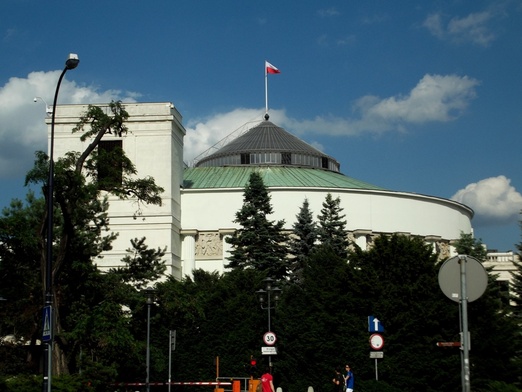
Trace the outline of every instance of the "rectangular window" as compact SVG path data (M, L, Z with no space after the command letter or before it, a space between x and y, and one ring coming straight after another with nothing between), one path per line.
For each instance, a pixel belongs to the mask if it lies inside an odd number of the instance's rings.
M284 165L291 165L291 153L289 152L282 152L281 155L281 163Z
M111 140L109 141L100 141L98 145L98 160L97 164L98 178L98 188L104 190L109 190L113 188L121 186L122 182L123 168L122 156L123 152L122 145L122 140Z
M322 157L322 168L328 169L328 158L326 157Z
M250 164L250 154L246 153L241 153L241 163L242 165L245 164L247 165Z

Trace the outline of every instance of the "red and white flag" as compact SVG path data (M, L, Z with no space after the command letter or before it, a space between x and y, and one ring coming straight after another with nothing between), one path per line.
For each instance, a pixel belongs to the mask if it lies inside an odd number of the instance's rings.
M269 74L277 74L281 73L281 71L273 65L271 64L267 61L265 61L266 71Z

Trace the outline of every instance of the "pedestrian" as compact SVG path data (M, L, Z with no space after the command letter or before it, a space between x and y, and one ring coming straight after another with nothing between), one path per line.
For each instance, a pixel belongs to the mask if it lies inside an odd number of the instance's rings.
M354 386L354 376L349 364L348 363L345 367L346 375L344 376L346 388L346 392L353 392Z
M275 388L273 382L273 377L270 372L270 367L267 367L264 374L261 377L262 391L265 392L275 392Z
M334 387L333 392L344 392L345 388L345 380L338 368L334 368L334 376L332 380Z

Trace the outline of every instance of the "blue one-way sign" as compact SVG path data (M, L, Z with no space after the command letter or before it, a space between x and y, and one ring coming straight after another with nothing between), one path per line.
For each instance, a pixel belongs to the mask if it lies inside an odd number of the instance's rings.
M371 332L384 332L384 328L381 323L379 319L373 316L368 316L368 331Z

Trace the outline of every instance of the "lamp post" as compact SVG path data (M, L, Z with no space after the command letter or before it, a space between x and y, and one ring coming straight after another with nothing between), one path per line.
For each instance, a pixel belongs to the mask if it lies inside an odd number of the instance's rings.
M265 283L265 289L261 289L256 291L260 304L261 309L267 310L268 314L268 332L271 332L271 309L275 309L278 301L279 301L282 290L277 287L273 287L274 281L272 278L268 277L263 280ZM270 373L272 370L271 355L268 356L269 361L269 365ZM272 295L274 303L272 305ZM266 300L266 305L264 304Z
M51 118L51 130L49 154L49 174L47 188L47 229L46 252L45 284L44 315L44 323L42 340L44 344L44 353L43 382L42 384L43 392L50 392L52 383L51 377L52 371L52 347L54 330L52 309L53 305L52 278L52 254L53 232L53 213L54 163L53 159L54 149L54 132L56 107L59 90L62 80L66 72L77 67L79 63L78 55L70 53L66 61L65 66L60 76L56 87Z
M145 291L147 298L147 326L146 349L146 391L149 392L150 390L150 316L151 306L154 300L155 290L149 286Z
M45 104L46 108L46 113L49 117L52 114L53 110L47 103L42 97L37 96L37 97L34 98L34 102L38 102L39 100L41 101Z

